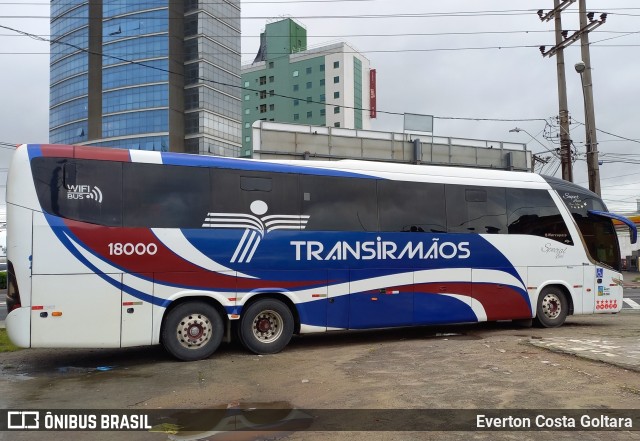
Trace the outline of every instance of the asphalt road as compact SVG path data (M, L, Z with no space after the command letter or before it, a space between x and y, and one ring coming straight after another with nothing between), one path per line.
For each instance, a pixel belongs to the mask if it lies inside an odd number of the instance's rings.
M624 288L624 302L623 309L633 309L640 310L640 288Z

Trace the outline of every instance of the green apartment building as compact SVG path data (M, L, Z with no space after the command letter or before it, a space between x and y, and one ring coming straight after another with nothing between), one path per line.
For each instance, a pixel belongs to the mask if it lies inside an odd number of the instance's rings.
M258 120L357 129L370 129L371 114L375 114L375 81L371 81L370 61L347 44L342 42L311 49L307 48L307 30L290 18L267 24L261 36L261 47L253 63L242 67L242 112L243 120L241 156L250 157L252 153L252 124Z

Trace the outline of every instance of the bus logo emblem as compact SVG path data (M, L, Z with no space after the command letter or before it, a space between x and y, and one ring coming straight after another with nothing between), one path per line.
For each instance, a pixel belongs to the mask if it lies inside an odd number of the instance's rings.
M83 185L71 185L67 187L67 199L72 199L79 200L90 199L94 200L99 203L102 203L103 197L101 190L97 186Z
M257 248L265 234L275 230L304 230L310 217L309 215L265 215L268 210L268 206L264 201L256 200L250 204L250 209L253 214L237 213L208 213L202 225L203 228L244 229L244 233L234 252L230 260L231 263L249 263L254 255Z

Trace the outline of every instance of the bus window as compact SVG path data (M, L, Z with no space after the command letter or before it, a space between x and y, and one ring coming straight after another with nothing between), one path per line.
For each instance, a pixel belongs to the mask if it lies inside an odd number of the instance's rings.
M123 186L124 226L131 227L172 228L200 228L208 211L210 198L209 189L209 170L205 168L133 163L124 163Z
M36 190L41 205L45 212L57 216L78 221L107 226L122 226L122 164L118 162L43 157L33 158L31 164Z
M573 241L566 225L554 201L546 190L521 189L509 188L507 192L507 213L508 233L533 235L551 239L569 245L573 245Z
M446 185L446 194L447 227L448 232L457 233L502 234L507 234L507 223L505 189L492 187L474 187L459 185Z
M444 184L421 183L398 181L378 181L378 200L380 227L380 231L413 232L433 232L442 233L446 232L446 224L444 190Z
M552 186L556 190L574 218L585 242L586 247L592 259L617 270L620 268L620 253L618 239L611 219L589 214L589 210L608 211L601 199L594 193L580 187L546 177Z
M302 210L301 214L310 216L306 230L345 231L377 231L378 227L377 216L376 181L372 179L361 179L320 176L310 176L300 175L300 188L302 195Z
M298 195L298 179L297 175L285 173L268 173L262 172L222 169L211 169L211 184L212 212L219 213L235 213L261 215L300 215L300 205ZM266 203L266 212L254 212L251 207L256 200Z

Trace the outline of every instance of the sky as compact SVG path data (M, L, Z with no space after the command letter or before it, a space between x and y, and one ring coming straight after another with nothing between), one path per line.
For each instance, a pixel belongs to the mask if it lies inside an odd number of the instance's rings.
M554 22L542 22L535 11L552 9L554 1L472 0L254 0L242 2L242 64L250 63L257 53L260 33L268 22L287 17L294 18L307 29L309 47L343 40L366 56L377 71L377 97L378 117L372 124L374 130L402 132L402 113L434 115L434 135L522 143L535 153L551 160L541 172L562 177L558 162L551 153L558 145L558 103L556 58L542 57L539 45L554 46ZM608 13L606 23L590 34L593 86L601 177L602 194L610 210L622 212L635 211L640 194L640 130L637 108L640 97L640 6L636 0L586 0L588 11ZM0 28L0 177L2 181L11 151L1 144L38 143L48 141L49 44ZM574 169L574 182L587 187L583 96L580 76L574 71L574 64L581 60L580 45L576 43L565 50L565 67L572 139L577 153ZM47 37L49 33L49 1L0 0L0 25ZM562 14L563 28L571 33L580 28L576 1ZM510 133L516 127L524 130Z

